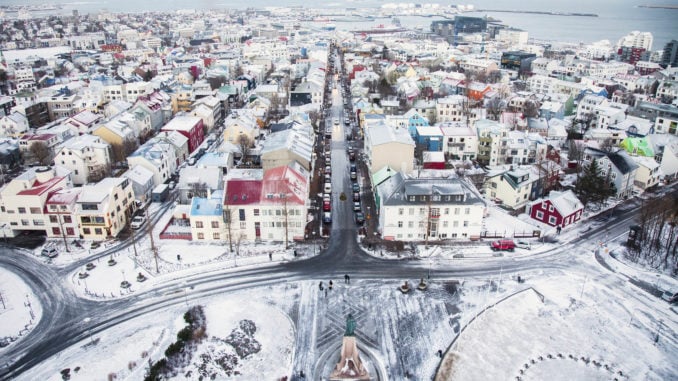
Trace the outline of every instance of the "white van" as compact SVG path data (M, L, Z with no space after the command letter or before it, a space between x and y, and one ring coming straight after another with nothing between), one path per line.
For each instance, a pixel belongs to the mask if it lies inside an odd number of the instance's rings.
M324 193L331 193L331 184L330 182L326 182L324 185Z

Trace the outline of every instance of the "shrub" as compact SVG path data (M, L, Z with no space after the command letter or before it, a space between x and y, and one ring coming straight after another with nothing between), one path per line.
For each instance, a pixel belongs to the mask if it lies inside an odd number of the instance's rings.
M193 331L191 327L190 326L186 326L177 334L177 338L182 341L186 342L190 341L193 337Z
M165 357L169 357L180 352L183 348L185 344L183 341L178 341L173 343L168 346L165 352Z

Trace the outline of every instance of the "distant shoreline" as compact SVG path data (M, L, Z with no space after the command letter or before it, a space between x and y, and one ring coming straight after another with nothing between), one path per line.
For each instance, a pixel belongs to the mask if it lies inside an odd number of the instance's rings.
M678 10L678 5L640 5L637 7L643 8L662 9L667 9Z
M598 15L593 13L564 12L546 11L541 11L519 10L509 10L487 9L478 9L473 12L495 12L512 13L535 14L551 15L560 16L570 16L591 17L598 17Z

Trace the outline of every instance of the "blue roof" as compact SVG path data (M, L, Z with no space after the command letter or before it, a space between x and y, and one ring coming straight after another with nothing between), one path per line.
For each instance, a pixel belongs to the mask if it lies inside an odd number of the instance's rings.
M191 205L191 209L190 216L222 216L222 205L220 199L213 198L209 199L205 198L193 197Z

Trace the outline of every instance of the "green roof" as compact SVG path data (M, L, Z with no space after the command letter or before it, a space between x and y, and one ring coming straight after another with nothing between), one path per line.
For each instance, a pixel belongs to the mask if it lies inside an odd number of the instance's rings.
M651 145L646 138L634 138L630 137L623 140L620 145L623 148L630 154L640 156L650 157L654 157L654 152Z
M385 166L379 170L372 175L372 183L374 187L374 188L390 177L396 173L396 171L392 169L388 166Z

